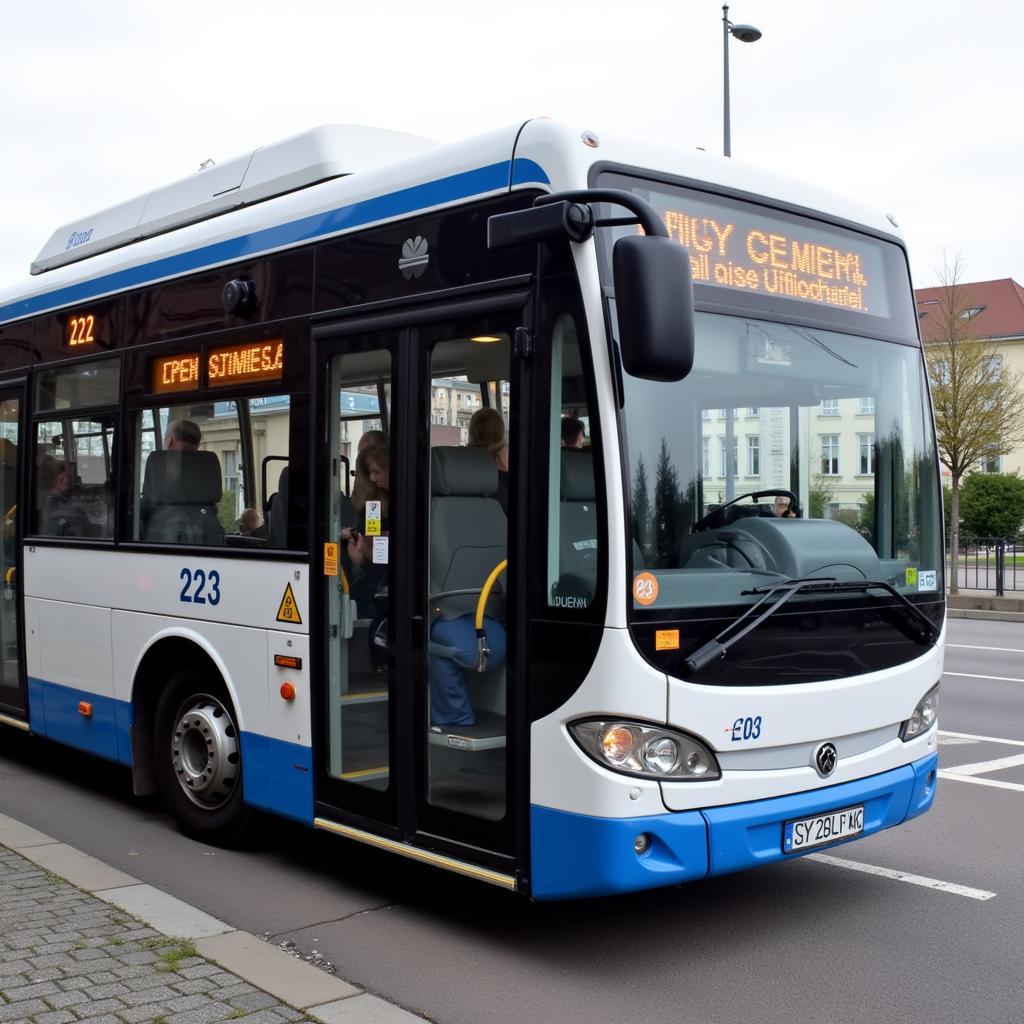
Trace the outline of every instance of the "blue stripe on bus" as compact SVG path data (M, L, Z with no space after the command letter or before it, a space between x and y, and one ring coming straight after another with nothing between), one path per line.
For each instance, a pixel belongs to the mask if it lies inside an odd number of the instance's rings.
M861 804L865 806L864 836L901 823L926 811L934 800L937 758L934 753L912 764L864 779L808 792L723 807L624 819L605 819L555 810L535 805L531 809L531 894L536 899L594 896L670 885L772 863L799 855L782 853L783 826L786 821ZM642 833L648 837L648 850L637 855L633 841Z
M485 166L265 229L115 272L0 307L0 323L173 277L313 240L371 223L386 220L527 183L548 184L549 180L542 168L531 160L518 159Z
M286 742L253 733L242 732L243 783L245 803L311 825L314 816L312 751L310 747Z
M126 765L131 765L130 731L132 718L131 705L113 698L31 677L28 681L29 699L29 722L32 731L53 740ZM92 706L92 713L88 717L80 713L79 702L86 702Z
M130 766L132 707L131 703L31 677L28 681L29 701L29 723L32 732L57 742ZM241 732L244 796L247 804L310 824L313 819L313 777L311 748L248 732ZM92 704L92 715L87 717L78 712L81 700Z

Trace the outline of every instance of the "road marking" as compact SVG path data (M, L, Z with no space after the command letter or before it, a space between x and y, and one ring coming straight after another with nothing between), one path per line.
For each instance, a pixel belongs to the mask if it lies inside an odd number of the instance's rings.
M993 647L981 645L951 644L947 642L946 648L981 650L1009 653L1024 653L1024 649L1014 649L998 647Z
M946 769L947 772L960 776L971 776L989 773L1012 767L1017 767L1024 764L1024 754L1019 754L997 759L953 766Z
M982 742L990 742L1000 744L1020 746L1024 746L1024 741L1002 738L995 738L991 737L944 730L939 730L939 736L944 736L964 739Z
M939 777L944 779L987 786L995 788L1024 792L1024 784L1013 783L1000 780L961 775L945 770L940 769L938 772Z
M809 859L852 870L906 882L940 891L963 896L982 901L994 898L996 893L960 885L905 872L838 858L819 853L806 855Z
M943 675L987 680L1004 681L1019 683L1024 683L1024 678L1004 677L985 675L962 673L944 671Z

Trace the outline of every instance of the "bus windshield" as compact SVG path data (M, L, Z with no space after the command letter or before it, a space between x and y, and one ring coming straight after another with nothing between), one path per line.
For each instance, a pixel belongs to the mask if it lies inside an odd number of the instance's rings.
M625 378L624 416L632 538L632 606L635 612L745 604L758 599L748 592L775 580L811 576L841 580L884 580L904 594L941 595L942 585L940 503L930 411L920 348L831 331L706 312L697 314L696 358L691 374L679 384Z

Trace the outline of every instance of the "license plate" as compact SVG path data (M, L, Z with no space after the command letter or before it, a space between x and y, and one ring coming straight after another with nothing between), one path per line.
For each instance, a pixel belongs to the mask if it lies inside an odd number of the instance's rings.
M790 821L784 824L783 843L783 852L790 853L833 842L861 834L864 828L864 807L860 805L828 813Z

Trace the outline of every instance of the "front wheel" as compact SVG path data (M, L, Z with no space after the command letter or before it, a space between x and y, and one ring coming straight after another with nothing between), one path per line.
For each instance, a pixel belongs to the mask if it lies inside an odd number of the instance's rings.
M157 706L154 725L154 752L158 785L165 803L184 833L209 842L229 843L238 839L249 817L249 809L243 804L241 741L228 695L219 680L214 682L202 673L189 671L177 674L162 693Z

